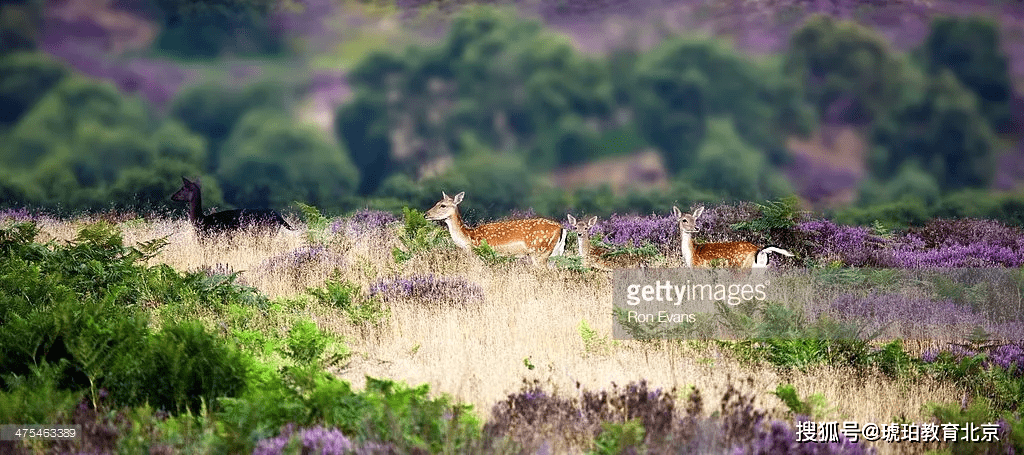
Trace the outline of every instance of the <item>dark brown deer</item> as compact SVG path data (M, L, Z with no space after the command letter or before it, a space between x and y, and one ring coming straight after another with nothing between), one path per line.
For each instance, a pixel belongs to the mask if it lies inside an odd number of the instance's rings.
M276 232L281 226L290 230L294 230L278 212L268 209L241 209L222 211L206 215L202 211L202 201L200 184L198 179L194 182L182 177L184 186L171 196L173 201L187 202L189 206L188 218L198 233L202 237L243 230L250 230L268 234Z

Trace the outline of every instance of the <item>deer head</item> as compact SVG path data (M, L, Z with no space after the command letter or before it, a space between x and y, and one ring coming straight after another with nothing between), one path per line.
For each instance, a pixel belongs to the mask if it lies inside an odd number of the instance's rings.
M465 193L463 192L458 193L454 198L448 196L446 193L442 192L443 198L430 209L424 215L427 220L439 221L447 219L457 213L457 206L463 199Z
M681 233L694 233L700 231L696 224L696 219L704 212L704 207L699 207L691 213L684 213L677 207L673 205L673 214L678 218L679 228Z
M189 202L195 199L199 195L201 190L198 178L195 182L193 182L184 177L182 177L183 185L184 186L171 196L171 200L182 202Z
M598 217L594 216L587 220L586 221L582 220L577 221L571 214L567 216L569 223L576 232L582 235L586 235L589 234L589 230L595 225Z

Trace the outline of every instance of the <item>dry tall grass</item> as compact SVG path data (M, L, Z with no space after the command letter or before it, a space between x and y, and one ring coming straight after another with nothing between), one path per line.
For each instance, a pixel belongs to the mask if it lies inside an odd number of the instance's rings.
M705 412L715 412L727 384L751 376L758 398L756 405L782 417L786 407L770 392L783 383L793 383L802 396L820 392L835 409L829 420L882 423L930 421L922 406L929 402L958 402L962 395L952 386L928 381L894 382L879 374L859 379L849 370L827 367L782 376L770 367L748 368L717 349L697 349L682 343L605 342L587 349L579 330L582 321L608 339L612 330L610 273L583 277L567 271L538 269L524 262L493 268L456 250L432 252L397 265L392 258L391 248L398 245L395 228L357 235L344 232L334 237L326 255L319 260L290 264L288 259L307 246L302 223L293 223L299 231L282 231L270 239L237 238L202 248L187 221L155 220L148 222L132 221L118 224L127 245L168 235L169 243L154 260L183 271L219 267L241 272L239 280L272 298L301 296L308 286L321 286L336 268L341 277L361 285L364 290L380 278L429 273L450 277L459 277L484 289L484 302L461 307L439 308L422 301L389 302L393 321L375 336L361 337L339 312L326 306L308 305L301 316L310 317L323 329L344 336L356 356L336 374L361 388L365 375L429 384L434 392L444 392L473 405L480 417L486 419L492 405L519 388L524 378L535 379L565 393L575 393L577 383L593 391L646 378L651 387L687 389L695 386L704 394ZM41 240L69 240L86 221L43 220ZM882 453L890 452L898 446L879 444ZM914 446L899 446L901 452L918 452Z

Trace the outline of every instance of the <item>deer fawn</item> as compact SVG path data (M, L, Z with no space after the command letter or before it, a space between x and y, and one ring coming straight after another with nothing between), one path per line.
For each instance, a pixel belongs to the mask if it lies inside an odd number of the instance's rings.
M590 241L590 230L596 223L598 217L594 216L585 221L577 221L570 213L568 220L573 229L577 234L578 253L582 261L582 266L604 271L610 271L614 268L627 268L646 267L648 261L634 255L603 257L611 251L604 248L593 246Z
M529 256L535 265L545 264L549 257L563 255L566 233L559 223L542 218L514 220L484 224L472 229L464 225L457 205L463 200L464 192L460 192L453 198L442 192L443 198L424 214L426 219L436 221L445 221L452 239L458 247L467 250L480 245L484 241L498 253L517 256Z
M194 182L182 177L183 187L171 196L172 201L187 202L189 206L188 218L198 233L202 237L244 229L251 229L271 233L283 226L290 230L294 230L277 211L265 209L242 209L217 212L203 216L202 209L201 189L198 179Z
M738 268L763 268L768 266L768 253L774 252L787 256L794 256L791 252L780 248L772 247L761 249L749 242L731 242L694 245L692 233L697 232L696 220L704 211L704 207L699 207L692 213L682 213L678 207L673 206L673 213L678 219L684 263L686 267L709 267L713 260L724 260L727 266Z

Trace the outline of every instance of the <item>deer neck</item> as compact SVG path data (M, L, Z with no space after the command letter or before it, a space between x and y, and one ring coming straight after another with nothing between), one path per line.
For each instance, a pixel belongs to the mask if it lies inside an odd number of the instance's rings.
M459 248L467 249L472 246L471 230L465 227L458 209L456 208L452 215L445 219L445 221L452 239Z
M591 252L591 245L589 239L589 235L581 233L578 237L578 252L580 257L584 258L588 257Z
M189 200L189 211L188 213L189 219L192 223L197 225L200 224L202 219L203 219L201 194L197 193Z
M694 246L691 232L681 231L681 247L684 266L692 268L694 265Z

